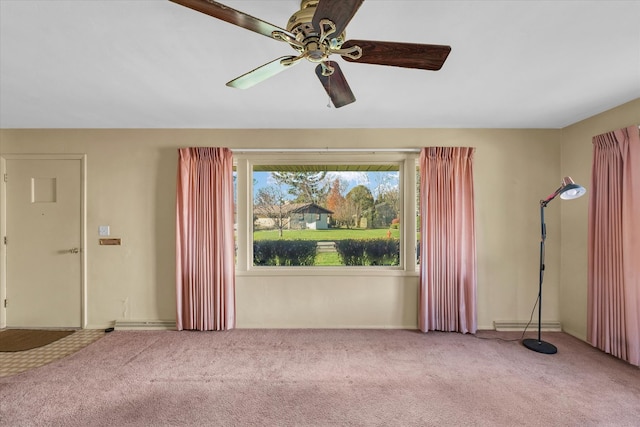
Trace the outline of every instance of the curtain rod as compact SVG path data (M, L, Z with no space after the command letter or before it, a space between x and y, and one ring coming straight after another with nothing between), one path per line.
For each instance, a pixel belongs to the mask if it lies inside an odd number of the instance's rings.
M270 153L299 153L303 152L322 153L345 152L351 152L356 153L360 152L365 153L388 152L397 153L401 152L414 153L420 153L420 148L366 148L368 149L360 148L296 148L266 148L262 149L256 148L231 148L232 151L238 153L249 153L253 152Z

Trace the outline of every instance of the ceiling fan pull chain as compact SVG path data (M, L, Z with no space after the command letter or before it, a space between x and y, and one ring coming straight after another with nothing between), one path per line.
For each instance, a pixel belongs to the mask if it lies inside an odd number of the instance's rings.
M331 93L331 75L329 75L327 81L328 79L328 93ZM329 95L328 98L327 108L331 108L331 98Z

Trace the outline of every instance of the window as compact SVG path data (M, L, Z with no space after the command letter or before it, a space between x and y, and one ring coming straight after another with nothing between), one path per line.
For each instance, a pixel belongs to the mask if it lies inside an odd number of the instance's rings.
M371 268L396 270L407 268L404 258L404 235L415 236L415 177L411 175L409 187L405 188L405 165L410 165L408 176L415 173L415 155L392 155L362 156L323 156L323 163L302 161L297 154L293 160L284 155L239 156L239 186L243 186L242 177L246 177L246 207L240 216L245 218L247 235L243 237L245 257L239 265L248 269L269 267L308 268ZM410 258L414 260L415 243L411 237ZM413 223L408 231L405 225L405 214ZM412 260L410 269L415 271L415 264ZM403 200L408 200L410 206L404 206Z

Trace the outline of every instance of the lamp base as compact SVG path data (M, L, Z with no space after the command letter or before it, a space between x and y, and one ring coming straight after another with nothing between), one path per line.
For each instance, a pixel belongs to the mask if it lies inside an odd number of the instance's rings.
M554 345L547 342L534 339L524 339L522 342L523 345L529 349L540 353L547 354L553 354L557 353L557 349Z

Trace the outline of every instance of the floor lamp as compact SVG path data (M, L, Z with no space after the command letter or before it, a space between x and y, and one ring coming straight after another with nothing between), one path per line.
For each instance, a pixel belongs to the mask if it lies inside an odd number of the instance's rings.
M561 186L553 193L545 199L540 201L541 238L540 245L540 258L539 281L538 304L538 330L537 339L529 338L522 341L523 345L531 350L541 353L548 354L553 354L557 353L557 348L552 344L541 340L541 324L542 302L542 287L545 267L544 263L546 232L546 227L544 217L544 210L550 201L551 201L559 195L561 199L569 200L580 197L586 193L586 189L576 183L569 177L565 177L562 181Z

